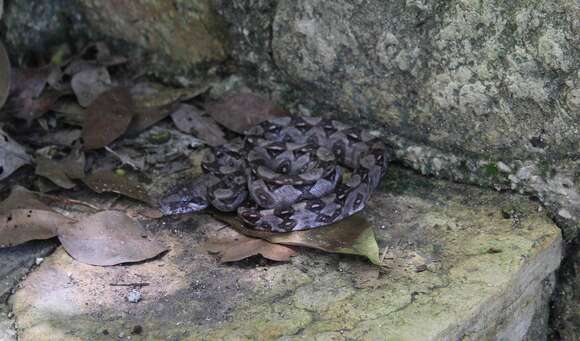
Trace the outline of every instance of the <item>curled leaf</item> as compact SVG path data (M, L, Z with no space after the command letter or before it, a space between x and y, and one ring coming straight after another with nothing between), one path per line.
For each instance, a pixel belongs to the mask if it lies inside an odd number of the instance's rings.
M374 264L380 264L378 245L375 238L373 230L368 221L359 215L353 215L336 223L323 227L307 230L283 233L277 233L250 229L244 226L240 220L234 215L221 213L215 213L215 218L228 224L237 231L245 235L263 239L273 243L297 246L303 246L322 250L327 252L336 253L359 255L366 257Z
M135 183L126 176L118 175L111 171L106 170L102 170L93 173L84 178L83 181L87 186L97 193L110 192L117 193L149 204L151 200L146 190L139 184Z
M240 235L234 239L228 240L210 241L205 243L203 248L212 253L218 253L220 256L220 260L222 263L238 261L247 258L260 254L265 258L275 261L287 261L298 253L293 248L279 244L270 243L262 239L252 238L242 235Z
M80 105L84 107L88 106L104 92L111 88L112 85L110 75L105 67L93 67L80 71L73 76L71 80L71 85L72 89L75 94Z
M33 161L31 158L26 152L25 148L23 147L14 140L0 128L0 180L6 178L16 170L24 165L29 164Z
M87 264L105 266L142 261L154 257L167 250L162 244L150 238L140 224L119 211L103 211L82 219L73 225L68 225L58 230L58 237L66 251L74 258L79 261Z
M285 116L289 114L269 100L252 93L242 93L227 97L222 100L222 101L210 104L207 108L208 113L216 121L234 132L241 133L261 122L279 116Z
M101 148L112 142L123 134L126 130L130 123L134 113L134 104L128 89L124 88L114 88L103 93L95 100L91 104L88 108L88 113L83 128L83 132L84 148L88 150Z

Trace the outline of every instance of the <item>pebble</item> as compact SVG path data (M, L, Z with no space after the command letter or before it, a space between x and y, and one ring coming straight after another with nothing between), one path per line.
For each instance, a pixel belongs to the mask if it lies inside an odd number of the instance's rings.
M35 260L35 263L36 265L40 265L44 260L45 259L41 257L37 257Z
M137 303L142 299L142 295L141 292L135 289L132 289L127 295L127 300L132 303Z

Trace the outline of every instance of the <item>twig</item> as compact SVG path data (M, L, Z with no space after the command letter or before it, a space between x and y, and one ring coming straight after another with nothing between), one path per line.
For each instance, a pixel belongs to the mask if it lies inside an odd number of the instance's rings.
M101 208L85 202L73 199L56 196L48 194L42 194L42 196L54 202L60 202L66 204L73 204L82 205L88 207L97 211L101 211L103 209Z
M108 285L113 286L119 286L136 287L143 287L148 286L151 284L149 283L144 282L140 283L111 283Z
M384 260L389 249L389 246L386 246L380 258L380 263L382 264Z
M134 162L130 157L121 155L116 152L109 147L107 146L105 146L105 150L111 153L112 154L122 162L122 164L126 164L133 168L135 170L140 170L141 168L137 166Z

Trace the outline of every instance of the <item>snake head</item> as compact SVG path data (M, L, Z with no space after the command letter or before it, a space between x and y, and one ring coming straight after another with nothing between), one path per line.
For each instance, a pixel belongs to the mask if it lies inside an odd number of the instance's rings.
M168 194L159 201L160 208L164 215L169 215L191 213L207 208L208 204L207 200L194 191L179 191Z

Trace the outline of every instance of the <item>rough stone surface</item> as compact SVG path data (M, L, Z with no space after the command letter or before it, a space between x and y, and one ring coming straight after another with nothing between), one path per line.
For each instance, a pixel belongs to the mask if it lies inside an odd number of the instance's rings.
M0 248L0 303L3 303L10 294L11 290L15 287L19 280L27 274L31 267L35 265L37 257L43 257L53 251L59 243L51 239L46 241L34 241L14 247L6 248Z
M80 5L87 19L90 29L95 31L93 36L104 35L113 40L121 40L143 50L147 57L148 62L161 72L176 74L194 69L200 71L203 67L207 73L208 66L225 60L228 54L224 24L221 19L216 13L211 0L175 1L124 0L120 1L76 0ZM150 68L145 63L142 67Z
M13 64L17 65L40 60L49 61L52 53L63 43L68 43L72 39L78 39L81 35L84 27L82 15L77 11L66 10L75 8L73 0L38 1L18 0L12 0L5 4L1 25L2 29L0 34L5 43Z
M541 199L565 230L564 237L569 241L576 237L580 226L579 191L580 164L577 160L579 145L578 95L580 56L577 52L580 22L580 10L574 0L564 0L547 3L539 1L390 1L279 1L236 2L219 1L219 10L229 22L235 58L248 69L248 74L257 78L257 86L267 88L300 113L329 113L383 130L385 139L392 144L397 159L424 173L492 187L532 193Z
M453 340L459 339L474 340L494 338L541 340L543 336L530 327L547 319L547 298L552 290L554 272L560 262L562 242L560 232L537 204L522 196L505 194L420 177L392 167L387 179L364 213L373 226L384 258L384 265L381 271L357 257L330 254L304 249L289 263L272 263L255 258L228 265L220 264L199 246L203 241L232 234L223 225L204 215L191 215L147 225L170 247L170 252L159 259L129 266L95 267L73 261L61 248L46 260L20 286L10 300L21 340L107 340L118 335L129 336L136 330L147 339L262 340L279 339L286 340L311 339L322 340L377 339L418 340L426 339ZM125 297L136 287L143 296L139 303L129 303Z
M579 40L575 25L580 12L575 1L565 0L547 3L542 1L524 1L506 2L493 0L471 1L358 1L301 1L279 0L273 24L272 49L275 64L289 81L308 90L309 98L353 116L373 119L401 136L446 150L466 153L529 158L548 154L557 158L575 156L580 145L578 111L574 109L579 79L580 56L576 50Z
M0 307L0 341L17 341L17 334L14 328L14 320L8 317L10 312L8 311L8 307L3 304Z
M37 258L46 256L54 250L58 244L53 240L45 241L33 241L18 246L7 248L0 248L0 341L17 341L17 335L11 313L5 303L7 299L20 280L25 276L36 263Z

